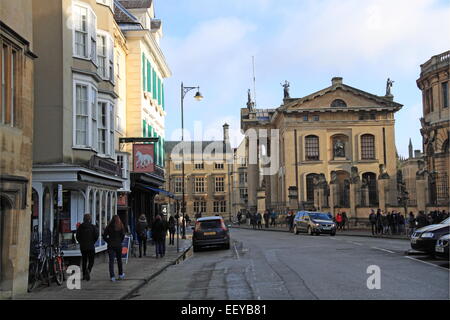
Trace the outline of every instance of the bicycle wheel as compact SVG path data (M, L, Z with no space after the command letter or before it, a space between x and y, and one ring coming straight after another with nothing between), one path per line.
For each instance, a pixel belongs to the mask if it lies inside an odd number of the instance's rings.
M48 262L47 258L43 264L42 269L40 274L41 276L42 283L48 286L48 288L51 284L50 277L49 260Z
M63 262L61 257L55 257L57 258L53 259L53 274L57 285L61 286L64 280Z
M29 266L28 285L27 291L30 292L32 292L35 288L37 283L38 275L38 268L37 261L32 261Z

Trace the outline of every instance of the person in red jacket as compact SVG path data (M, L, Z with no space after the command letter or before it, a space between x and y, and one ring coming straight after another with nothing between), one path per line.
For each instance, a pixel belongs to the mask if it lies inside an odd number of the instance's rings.
M336 216L336 223L339 230L342 230L342 222L343 220L342 215L339 211Z

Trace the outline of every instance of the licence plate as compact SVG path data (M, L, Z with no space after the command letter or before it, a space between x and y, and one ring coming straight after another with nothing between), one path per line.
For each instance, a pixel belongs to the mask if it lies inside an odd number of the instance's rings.
M216 232L206 232L205 231L204 236L211 236L216 235Z
M444 248L442 247L436 247L436 252L443 253L444 253Z
M330 227L322 227L323 230L329 230L332 228Z

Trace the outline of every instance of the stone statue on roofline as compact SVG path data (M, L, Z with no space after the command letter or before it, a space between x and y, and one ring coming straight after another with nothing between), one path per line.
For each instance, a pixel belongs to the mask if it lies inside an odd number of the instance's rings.
M290 83L286 80L284 84L281 84L281 85L284 89L284 99L290 99L289 89L290 87Z
M254 103L251 98L251 91L252 90L248 89L248 98L247 107L249 111L253 111L254 107Z
M386 90L386 96L393 96L391 90L395 81L393 81L389 78L387 79Z

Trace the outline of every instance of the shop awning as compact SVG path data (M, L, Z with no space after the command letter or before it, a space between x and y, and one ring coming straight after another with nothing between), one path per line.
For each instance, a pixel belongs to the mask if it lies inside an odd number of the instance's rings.
M175 196L174 194L165 190L160 189L146 186L145 188L146 188L153 191L158 193L161 194L162 194L171 198L174 198Z

